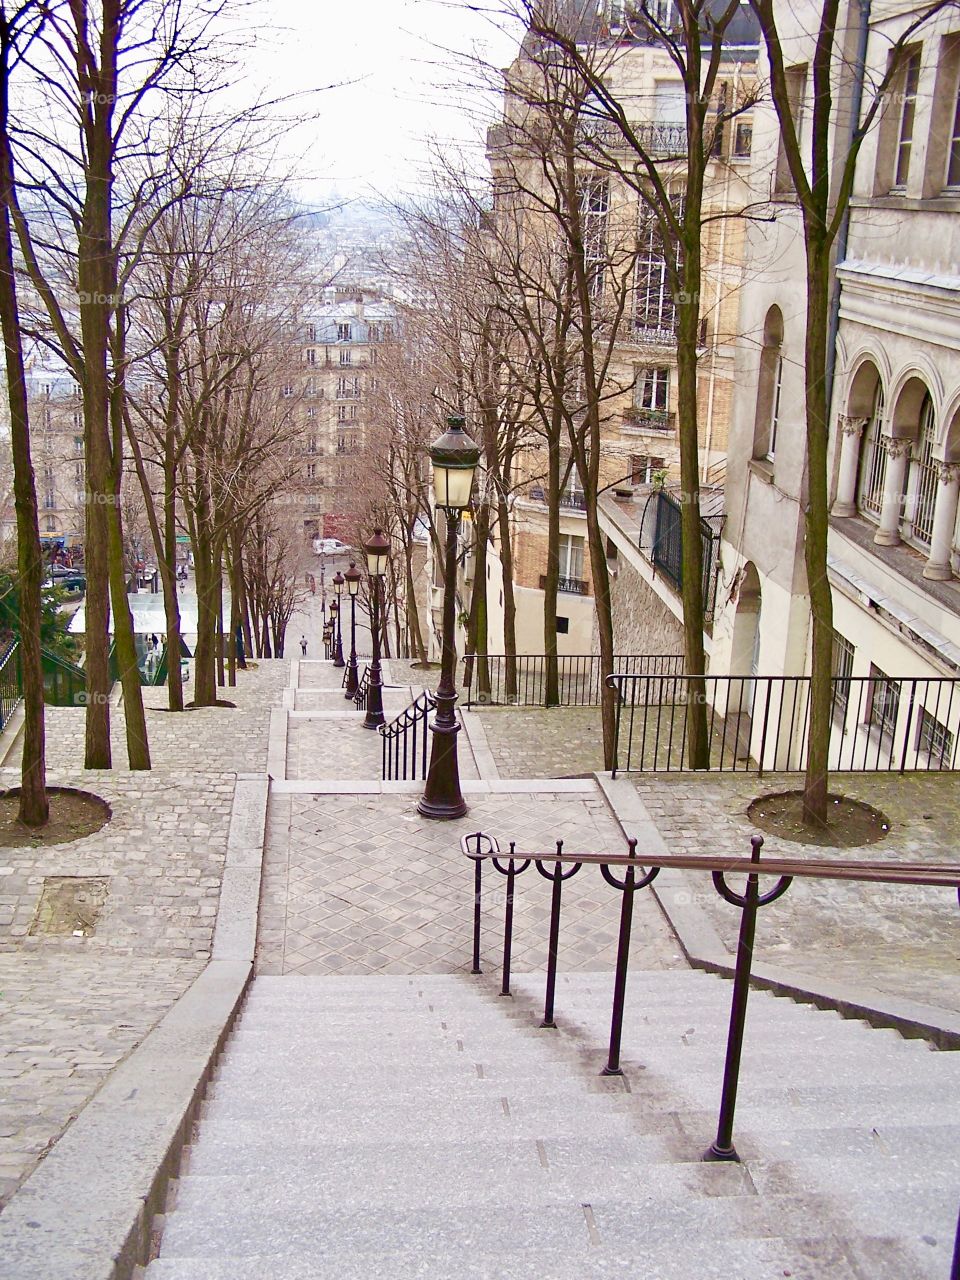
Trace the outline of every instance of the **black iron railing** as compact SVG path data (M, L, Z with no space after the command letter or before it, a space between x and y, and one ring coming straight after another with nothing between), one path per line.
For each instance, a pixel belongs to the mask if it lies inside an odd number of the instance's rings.
M365 665L359 679L357 691L353 698L357 709L361 711L366 711L371 669L369 665Z
M618 945L613 987L610 1031L604 1075L622 1075L621 1056L622 1027L626 1001L634 892L652 883L662 868L710 872L716 893L741 912L716 1138L702 1154L705 1161L738 1161L733 1135L758 909L784 895L795 878L938 887L954 891L960 898L960 863L942 864L826 860L773 857L761 860L762 836L752 837L750 856L734 855L713 856L638 854L636 840L627 840L627 854L563 853L563 840L558 840L554 851L521 852L512 841L503 853L494 835L479 832L461 838L461 851L474 862L474 907L471 973L481 974L481 943L483 866L488 861L505 880L501 994L510 995L513 917L517 878L533 866L551 885L549 939L542 1027L555 1027L555 1000L563 883L585 868L597 867L606 883L621 893ZM739 873L747 876L742 893L731 888L726 877ZM761 892L760 874L777 878L771 887Z
M613 771L681 771L688 770L687 733L690 708L698 699L706 703L711 770L762 773L800 771L805 765L810 715L810 677L708 676L697 679L684 674L669 675L616 672L606 682L617 691L616 764ZM897 678L878 675L833 678L831 734L828 761L831 772L951 771L960 769L960 678Z
M514 658L498 655L467 655L464 660L465 705L498 705L545 706L551 659L546 655L518 655ZM604 675L599 655L583 655L562 655L556 657L558 706L599 706ZM614 656L615 672L659 676L679 675L683 668L683 655L625 655Z
M378 729L383 739L382 754L382 780L422 780L426 778L427 771L429 738L428 717L436 704L432 695L424 691L393 720Z
M14 641L0 659L0 731L4 728L23 699L23 691L19 647L19 641Z
M561 576L557 579L557 590L562 593L585 595L589 595L589 585L585 580ZM540 590L546 590L547 575L541 574L539 578L539 584Z
M671 492L658 488L649 499L655 505L653 538L649 553L653 565L671 584L677 593L682 592L683 576L681 523L682 519L682 506ZM705 620L712 620L715 609L722 521L700 517L702 570L702 588ZM641 536L640 550L645 550Z

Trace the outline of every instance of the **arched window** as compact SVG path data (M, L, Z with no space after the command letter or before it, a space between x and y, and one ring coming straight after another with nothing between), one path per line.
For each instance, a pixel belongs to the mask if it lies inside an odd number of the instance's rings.
M782 346L783 342L783 316L778 306L770 307L765 319L758 385L753 454L754 458L772 461L775 456L780 419L783 366Z
M932 399L927 392L920 408L918 434L911 456L905 490L906 498L905 509L908 535L921 544L929 546L931 541L938 479L938 469L933 457L933 450L935 442L935 419Z
M877 381L870 417L862 440L857 502L858 509L870 516L879 517L882 501L886 461L886 452L882 444L881 434L884 406L883 384Z

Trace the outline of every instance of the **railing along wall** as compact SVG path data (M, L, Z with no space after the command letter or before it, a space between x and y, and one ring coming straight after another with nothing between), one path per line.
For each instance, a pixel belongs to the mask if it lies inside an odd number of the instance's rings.
M22 676L20 663L19 642L14 641L0 660L0 731L5 727L23 698Z
M379 727L382 740L382 780L425 780L427 772L429 741L428 718L430 712L436 705L432 695L424 691L406 708L390 722Z
M358 688L353 700L357 709L364 712L367 708L367 701L370 682L370 675L371 669L369 665L365 665L358 682Z
M464 659L463 687L466 691L465 700L466 706L479 705L545 706L551 657L544 654L507 656L500 654L489 655L469 654ZM600 655L557 655L558 706L596 706L600 705L603 676ZM627 655L614 656L614 673L660 676L676 675L683 671L683 656L675 654Z
M953 891L960 898L960 863L932 864L887 861L877 862L761 857L762 837L752 836L750 856L734 855L715 856L638 854L636 840L627 840L627 854L563 853L563 840L558 840L554 851L519 852L512 841L504 853L493 835L479 832L461 838L461 850L474 864L474 905L471 973L481 974L481 947L483 868L488 862L505 880L501 994L510 996L514 904L518 878L532 867L551 884L548 954L542 1027L554 1027L563 884L584 869L598 868L604 881L621 894L617 956L613 982L609 1041L602 1075L622 1075L621 1055L622 1029L626 1003L634 894L652 883L664 867L710 873L716 892L741 913L716 1135L701 1157L707 1161L739 1161L733 1138L758 910L784 895L795 878L938 887ZM747 876L741 892L731 887L727 878L738 873ZM761 890L760 875L775 877L773 886ZM960 1256L960 1228L954 1257Z
M711 769L726 772L790 772L804 768L810 720L810 676L690 676L616 672L606 681L617 693L616 752L614 772L684 771L690 767L687 752L687 727L691 708L698 698L706 703ZM875 675L835 677L832 682L832 712L829 763L830 772L871 772L948 771L960 769L960 678L899 678Z

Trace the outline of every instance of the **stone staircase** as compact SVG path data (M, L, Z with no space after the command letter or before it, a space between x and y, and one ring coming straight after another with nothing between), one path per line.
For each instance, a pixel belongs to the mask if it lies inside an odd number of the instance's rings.
M649 1280L816 1280L948 1280L960 1188L960 1057L764 993L751 996L735 1139L743 1164L704 1164L698 1159L715 1132L731 984L696 971L631 973L623 1038L625 1077L601 1078L613 980L609 974L560 977L557 994L558 1031L538 1029L542 977L519 977L512 1000L499 998L486 980L466 977L256 978L229 1043L162 1221L159 1256L146 1271L147 1280L404 1280L408 1277L556 1280L614 1277Z

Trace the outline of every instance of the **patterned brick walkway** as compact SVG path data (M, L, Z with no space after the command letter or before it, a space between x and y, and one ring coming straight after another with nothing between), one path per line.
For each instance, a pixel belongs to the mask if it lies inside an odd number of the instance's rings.
M135 1047L202 970L210 953L236 772L265 772L271 706L278 704L289 678L289 663L275 660L240 675L238 687L223 692L236 709L207 709L175 715L165 711L166 689L144 688L153 771L133 774L124 767L122 709L113 712L114 771L83 771L83 710L47 708L49 782L93 791L109 802L114 816L103 830L77 842L49 847L0 849L0 1203L4 1202L98 1087L106 1073ZM45 877L105 877L108 891L95 934L85 937L30 934ZM0 770L5 786L18 782L17 769Z

